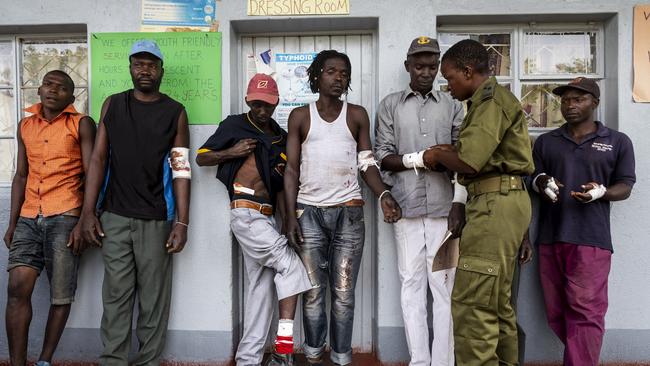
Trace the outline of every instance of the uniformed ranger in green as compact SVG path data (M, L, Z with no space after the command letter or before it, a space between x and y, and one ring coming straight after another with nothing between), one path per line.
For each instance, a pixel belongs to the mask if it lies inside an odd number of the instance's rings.
M531 204L521 177L533 173L533 162L526 120L519 101L505 88L497 84L496 79L490 76L488 55L485 47L476 41L464 40L451 47L442 58L441 72L447 81L451 95L458 100L467 100L468 111L462 126L457 146L438 145L424 153L425 164L433 169L447 168L459 172L460 182L467 186L466 225L461 235L460 256L452 298L452 312L454 324L456 364L465 366L484 365L518 365L516 317L510 300L512 279L519 248L531 218Z

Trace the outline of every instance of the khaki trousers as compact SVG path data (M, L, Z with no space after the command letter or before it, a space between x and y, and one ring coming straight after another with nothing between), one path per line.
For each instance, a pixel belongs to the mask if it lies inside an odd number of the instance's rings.
M513 274L521 241L531 219L531 206L528 194L524 189L511 191L483 193L474 196L469 199L466 206L466 225L463 231L460 244L460 257L452 297L452 311L454 328L456 364L465 366L492 365L518 365L518 353L516 317L511 301L511 293Z

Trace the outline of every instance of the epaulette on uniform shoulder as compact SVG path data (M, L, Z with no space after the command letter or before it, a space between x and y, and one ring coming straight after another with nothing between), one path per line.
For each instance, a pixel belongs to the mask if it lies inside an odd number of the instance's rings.
M495 85L486 85L482 91L481 100L485 100L490 99L494 97L495 89Z

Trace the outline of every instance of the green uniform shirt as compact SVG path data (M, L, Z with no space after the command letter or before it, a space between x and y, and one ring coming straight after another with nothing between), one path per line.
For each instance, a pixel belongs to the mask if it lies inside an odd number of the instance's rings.
M490 77L478 88L468 102L468 111L461 128L459 139L457 146L459 158L478 172L474 175L459 174L461 183L466 185L476 180L503 174L522 176L533 174L534 166L526 119L520 103L510 91L498 84L494 77Z

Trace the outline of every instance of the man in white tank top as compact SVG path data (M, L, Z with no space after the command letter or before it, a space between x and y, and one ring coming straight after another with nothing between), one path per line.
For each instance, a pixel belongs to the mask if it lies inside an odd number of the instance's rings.
M288 124L287 155L288 159L284 179L287 210L287 234L289 241L301 248L299 253L315 288L303 293L303 312L305 336L304 352L311 365L321 365L328 327L325 302L328 283L331 291L331 321L330 342L332 363L345 366L353 361L351 344L354 310L354 291L364 243L363 202L357 176L360 169L362 178L380 201L386 223L393 223L401 218L401 209L381 180L376 162L373 155L369 132L370 125L367 112L363 107L345 102L340 99L349 90L351 66L347 55L331 50L319 53L308 70L311 90L319 95L319 99L310 105L297 108L290 113Z

